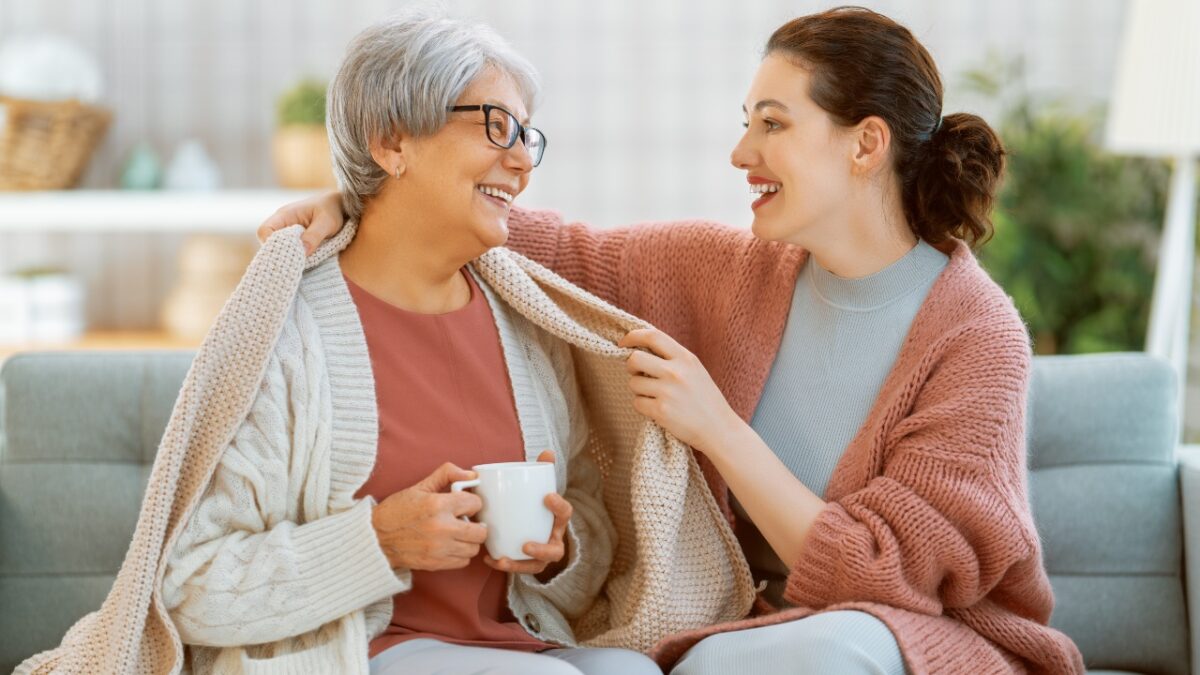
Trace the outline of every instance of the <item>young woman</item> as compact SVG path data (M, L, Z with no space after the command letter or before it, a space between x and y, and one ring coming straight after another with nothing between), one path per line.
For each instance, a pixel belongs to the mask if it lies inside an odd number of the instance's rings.
M508 245L663 330L632 331L622 344L640 349L627 361L636 408L699 451L714 493L728 512L756 576L767 584L755 617L665 639L652 652L677 675L720 673L1083 673L1082 657L1069 638L1048 626L1053 599L1027 497L1024 432L1030 353L1026 329L1007 295L979 267L971 251L990 235L989 213L1005 162L1001 141L980 117L962 113L942 116L942 84L932 58L907 29L870 9L840 8L790 21L772 34L743 106L747 131L732 153L732 163L745 172L754 201L752 235L713 223L664 223L601 231L545 212L513 212ZM311 226L304 236L311 246L340 229L342 217L335 194L283 208L262 226L260 236L295 222Z

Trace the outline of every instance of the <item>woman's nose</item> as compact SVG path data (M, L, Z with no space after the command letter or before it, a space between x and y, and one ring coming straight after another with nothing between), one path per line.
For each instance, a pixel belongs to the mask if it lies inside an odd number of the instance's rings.
M739 169L749 169L754 163L755 153L748 147L747 134L744 134L732 150L730 158L732 165Z
M527 173L531 171L533 167L532 158L531 154L522 141L518 139L506 152L504 162L506 167L514 171L521 173Z

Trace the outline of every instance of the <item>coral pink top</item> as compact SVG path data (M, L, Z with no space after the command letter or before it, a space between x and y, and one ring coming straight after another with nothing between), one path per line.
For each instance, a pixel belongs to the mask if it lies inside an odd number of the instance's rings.
M463 271L471 288L471 299L465 307L445 314L427 315L402 310L374 296L347 279L366 338L374 376L379 422L378 452L373 472L355 497L370 495L378 502L417 483L447 461L465 468L484 463L525 460L524 447L502 349L489 304L470 273ZM404 640L425 637L452 643L534 651L551 647L528 634L512 616L506 601L507 574L487 567L478 556L464 569L437 571L413 570L412 590L395 596L391 624L369 644L371 657Z
M802 618L816 612L850 608L869 612L884 621L896 636L910 673L925 674L1044 673L1058 675L1085 672L1081 655L1068 636L1047 626L1054 600L1028 500L1025 454L1025 405L1031 362L1028 334L1010 299L983 271L964 242L954 240L939 248L951 258L925 299L864 424L847 447L823 495L827 505L813 525L787 581L786 600L797 606L779 611L760 605L757 617L665 638L651 652L661 665L669 665L705 635ZM509 246L619 307L658 326L699 357L742 420L751 419L779 348L804 250L755 238L748 232L709 222L660 223L606 230L565 222L554 212L514 209L509 218ZM699 456L711 488L732 523L728 489L709 461Z

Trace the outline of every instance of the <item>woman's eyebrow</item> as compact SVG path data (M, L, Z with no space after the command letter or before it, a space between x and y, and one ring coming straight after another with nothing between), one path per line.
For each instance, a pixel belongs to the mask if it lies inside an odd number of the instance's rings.
M500 101L495 99L485 99L485 103L499 107L510 113L515 117L516 115L509 108ZM531 119L528 115L520 122L522 126L529 126Z
M758 112L768 107L774 107L779 109L784 112L790 112L787 106L781 102L775 99L763 99L754 104L754 110ZM743 104L742 109L744 113L748 112Z

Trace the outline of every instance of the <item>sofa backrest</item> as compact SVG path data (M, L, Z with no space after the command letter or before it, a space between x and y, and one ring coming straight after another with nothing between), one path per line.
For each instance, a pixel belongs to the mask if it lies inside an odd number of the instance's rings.
M1165 362L1140 354L1035 357L1028 422L1031 500L1057 602L1051 624L1074 638L1089 667L1172 675L1188 675L1188 621L1184 591L1181 510L1175 449L1177 444L1176 377Z
M137 519L150 466L193 353L186 352L112 354L30 354L13 356L0 366L0 672L11 672L21 660L36 652L56 646L73 622L102 603L122 562Z

